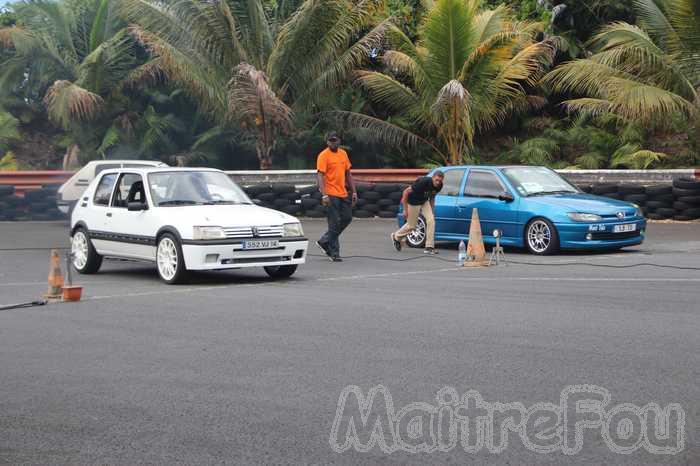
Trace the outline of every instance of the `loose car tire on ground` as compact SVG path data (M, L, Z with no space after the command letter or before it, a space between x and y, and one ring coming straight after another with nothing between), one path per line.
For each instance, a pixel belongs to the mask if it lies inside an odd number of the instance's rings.
M76 271L82 274L94 274L99 270L102 264L103 257L97 253L89 237L89 234L82 228L78 228L73 234L71 241L71 246L72 264Z
M272 278L275 279L289 278L294 274L298 267L295 263L295 265L269 266L264 267L265 272Z
M158 239L156 254L156 267L161 280L168 284L176 284L183 283L187 280L188 274L185 265L181 246L177 238L170 233L166 233Z
M677 188L693 190L700 190L700 181L694 179L688 178L678 178L673 181L673 186Z
M538 217L531 220L527 225L525 229L525 235L524 239L526 247L532 254L541 255L550 255L559 251L559 240L558 233L555 226L548 220L542 217Z

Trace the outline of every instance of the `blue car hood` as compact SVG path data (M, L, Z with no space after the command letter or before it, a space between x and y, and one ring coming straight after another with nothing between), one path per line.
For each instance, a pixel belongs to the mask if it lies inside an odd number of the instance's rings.
M530 202L546 206L563 208L570 212L579 212L596 214L601 215L614 215L619 211L623 210L627 213L634 211L634 207L631 203L606 197L583 193L572 193L570 194L561 194L537 196L524 198L529 204Z

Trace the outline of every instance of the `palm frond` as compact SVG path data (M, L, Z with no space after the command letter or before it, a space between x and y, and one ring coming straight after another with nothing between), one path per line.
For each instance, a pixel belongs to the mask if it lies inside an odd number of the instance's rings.
M68 129L74 123L93 119L102 110L104 102L102 97L68 81L62 80L55 82L49 89L46 94L44 101L48 111L49 117L64 128Z
M266 126L271 127L278 131L286 131L291 126L292 116L292 111L275 93L270 86L265 73L246 63L242 63L235 68L233 77L229 84L229 116L235 119L247 121L258 126Z
M367 91L373 101L385 107L394 113L403 114L409 114L420 105L420 101L412 89L388 75L379 72L371 71L358 71L356 74L357 77L355 82L361 87Z
M446 158L440 150L428 140L423 138L417 134L390 122L367 115L359 113L343 111L328 111L318 114L319 117L328 119L334 121L340 128L361 128L369 130L366 134L372 138L372 140L394 147L415 148L420 144L424 144L429 147L442 158Z
M463 65L477 44L478 38L475 26L476 8L476 2L459 0L437 0L434 5L429 11L419 31L420 43L427 50L426 68L431 79L431 85L436 91L453 79L457 79Z

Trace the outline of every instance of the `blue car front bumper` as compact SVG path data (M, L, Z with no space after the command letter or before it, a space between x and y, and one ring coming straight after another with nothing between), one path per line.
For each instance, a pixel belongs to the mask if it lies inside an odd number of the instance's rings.
M555 223L559 235L561 249L596 249L617 248L641 244L644 240L646 227L646 219L638 219L629 221L615 222L587 223ZM631 232L615 233L614 229L616 225L622 225L635 224L635 230Z

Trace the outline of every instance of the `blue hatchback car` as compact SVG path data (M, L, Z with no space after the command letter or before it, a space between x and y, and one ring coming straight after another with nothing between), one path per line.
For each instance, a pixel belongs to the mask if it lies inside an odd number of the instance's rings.
M477 208L485 244L495 244L494 230L501 230L501 244L506 246L525 247L533 254L544 255L553 254L562 249L615 249L641 244L645 236L646 221L639 207L631 203L584 193L547 167L526 166L452 166L438 169L445 173L443 188L435 200L435 241L454 241L467 240L473 208ZM425 223L421 217L417 227L406 239L411 247L423 247L425 240ZM399 225L406 223L401 209L398 216Z

